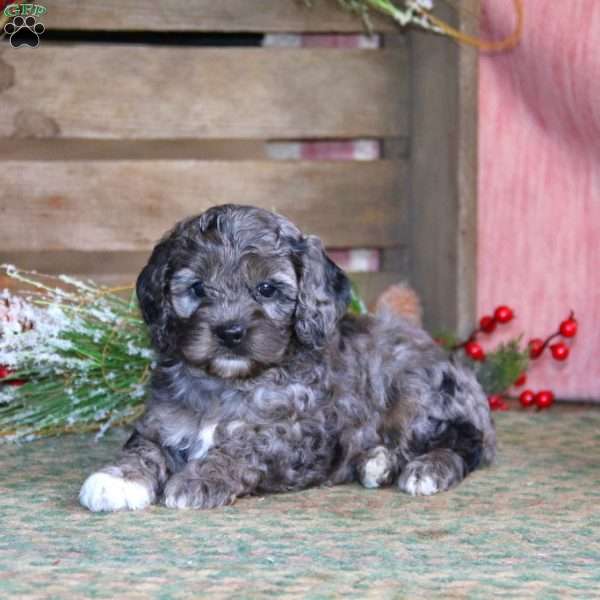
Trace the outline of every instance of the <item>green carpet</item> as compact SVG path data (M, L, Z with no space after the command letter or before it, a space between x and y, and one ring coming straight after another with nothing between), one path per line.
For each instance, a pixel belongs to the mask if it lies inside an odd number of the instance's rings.
M77 505L78 488L87 474L112 458L127 433L115 430L96 445L92 436L71 436L24 445L0 447L0 598L249 598L275 596L318 598L494 598L600 598L600 410L579 410L554 410L539 414L514 411L497 415L500 449L497 466L473 474L458 489L429 498L412 498L390 489L369 491L355 485L239 500L235 506L211 511L172 511L159 506L137 513L91 514Z

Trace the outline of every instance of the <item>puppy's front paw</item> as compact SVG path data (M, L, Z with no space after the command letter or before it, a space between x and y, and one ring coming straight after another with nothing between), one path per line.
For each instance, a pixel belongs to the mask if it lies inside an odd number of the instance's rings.
M127 510L136 510L144 508L152 503L152 496L148 488L143 483L125 479L119 467L111 467L92 474L85 481L80 491L79 498L81 504L93 512Z
M359 479L362 485L370 490L390 483L393 471L393 461L390 452L384 446L378 446L370 451L364 458L362 462L358 467Z
M172 476L165 486L164 495L164 503L167 507L180 509L187 508L214 508L231 504L235 501L236 497L224 483L211 481L207 481L197 478L191 478L183 473L179 473Z

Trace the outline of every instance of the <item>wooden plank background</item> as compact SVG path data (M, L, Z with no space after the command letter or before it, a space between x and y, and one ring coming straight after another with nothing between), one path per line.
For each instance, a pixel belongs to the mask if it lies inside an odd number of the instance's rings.
M19 161L35 160L50 161L89 160L149 160L153 159L162 160L190 159L199 160L232 160L266 159L268 155L268 148L264 140L252 139L176 139L147 140L48 138L0 138L0 161L14 160Z
M338 138L399 136L407 133L408 82L405 49L379 50L342 49L238 48L184 48L79 44L62 46L41 46L33 52L16 52L11 47L0 53L0 136L11 137L122 139L252 138Z
M43 22L50 28L85 30L165 31L252 32L362 32L366 30L360 18L353 14L340 10L338 0L311 0L312 7L302 0L195 0L189 3L178 0L107 0L83 3L79 0L62 0L52 3ZM396 29L393 23L374 14L371 19L373 28L378 31L392 31Z
M307 231L320 235L330 248L380 248L382 272L357 275L361 293L371 302L383 287L407 275L407 240L416 257L410 263L432 324L455 325L460 311L457 307L471 291L460 291L455 275L463 255L453 240L466 221L459 225L460 197L470 176L457 149L454 124L464 99L455 86L459 56L451 42L421 33L412 34L408 51L406 39L389 20L373 18L374 29L386 33L386 48L179 47L143 44L143 35L136 37L136 43L53 43L47 37L35 51L18 51L6 45L0 52L0 210L2 243L0 260L46 271L92 275L107 283L131 282L153 244L176 220L222 202L251 203L280 211ZM60 1L50 5L43 21L49 30L113 33L126 32L287 33L319 34L364 32L362 20L339 9L338 0L314 0L312 9L301 0L197 0L185 3L172 0L107 0L103 2ZM385 141L386 160L340 161L273 160L266 143L286 141L317 143L358 138ZM464 140L470 124L459 122L459 138ZM316 35L308 45L323 45L324 37ZM447 199L443 194L447 183L453 189ZM433 249L444 258L430 260ZM340 46L353 45L340 38Z
M338 162L332 161L121 161L6 161L3 166L3 184L0 190L0 220L11 224L2 234L2 247L5 251L48 250L148 250L177 220L202 211L213 205L230 202L255 205L277 210L311 232L321 236L327 246L348 247L389 246L400 243L404 173L400 163L393 161Z

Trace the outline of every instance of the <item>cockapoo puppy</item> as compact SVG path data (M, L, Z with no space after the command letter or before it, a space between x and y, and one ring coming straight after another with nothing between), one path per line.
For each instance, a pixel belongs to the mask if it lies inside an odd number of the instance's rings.
M491 463L495 452L495 433L485 395L470 370L452 362L425 332L393 315L355 317L347 313L351 287L345 274L328 258L318 237L306 236L284 217L255 207L223 205L180 223L157 245L136 283L139 303L158 357L145 414L134 424L134 431L115 462L88 476L80 492L80 502L92 511L139 509L160 501L173 508L209 508L227 505L242 496L358 481L368 489L392 484L412 495L428 495L448 489L479 466Z

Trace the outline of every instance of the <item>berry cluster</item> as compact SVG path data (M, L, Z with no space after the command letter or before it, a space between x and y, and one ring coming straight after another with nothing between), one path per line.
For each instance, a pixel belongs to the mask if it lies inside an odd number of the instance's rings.
M535 360L539 358L548 347L554 359L558 361L565 361L568 357L570 353L570 348L562 341L549 345L552 340L560 336L564 338L573 338L577 334L578 324L574 317L574 313L572 310L570 315L566 320L562 321L557 331L553 333L544 340L537 338L531 339L528 345L530 358Z
M576 336L578 329L578 323L572 310L569 317L561 322L557 331L548 336L545 340L537 338L531 339L528 344L529 356L533 361L539 359L548 347L554 360L561 362L565 361L570 355L570 347L562 341L550 344L551 341L559 337L566 338L572 338ZM544 390L534 393L532 390L526 389L519 396L519 401L522 407L527 408L534 406L540 409L549 408L554 402L554 393L550 390ZM526 380L524 373L522 383L520 378L513 384L517 387L525 384Z
M540 409L549 408L554 402L554 393L550 390L543 390L536 393L530 390L524 390L519 396L519 402L524 408L528 408L534 406Z
M569 317L560 323L559 329L544 339L536 338L530 340L526 351L520 352L524 359L537 360L548 350L555 361L564 361L570 356L570 347L562 340L555 340L561 337L565 339L572 338L577 334L578 324L572 310ZM503 305L497 307L492 315L486 315L481 318L478 326L464 342L460 342L451 346L451 350L463 349L466 355L472 360L480 364L485 363L487 358L486 353L477 340L478 334L492 334L498 326L511 322L515 317L515 313L510 307ZM543 390L536 392L526 388L519 396L519 401L522 407L535 407L539 410L548 408L554 404L555 398L554 393L550 390ZM508 405L505 401L503 394L488 392L489 405L492 410L508 410ZM517 388L522 387L526 384L527 377L525 372L521 372L512 385ZM511 386L507 381L506 385Z
M507 306L502 305L496 308L493 315L487 315L482 317L479 323L479 327L474 330L466 341L456 347L463 347L467 355L473 360L483 362L486 358L485 352L479 343L475 342L477 334L482 333L491 334L496 328L497 324L506 324L513 320L514 316L514 311Z

